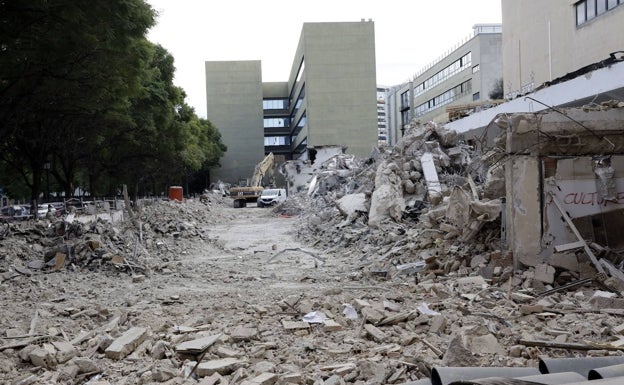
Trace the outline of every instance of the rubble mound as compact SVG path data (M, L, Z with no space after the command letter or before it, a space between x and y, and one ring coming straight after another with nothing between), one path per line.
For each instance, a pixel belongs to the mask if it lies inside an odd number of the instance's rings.
M117 224L113 216L86 215L82 216L68 215L66 217L41 220L3 223L0 233L0 271L10 277L12 270L19 274L31 275L35 273L65 269L111 270L118 271L149 273L160 269L162 262L183 251L188 240L194 238L205 238L205 226L224 218L222 213L214 214L230 201L215 194L205 204L191 200L181 204L175 201L157 200L140 201L140 208L130 220L127 213L117 212Z

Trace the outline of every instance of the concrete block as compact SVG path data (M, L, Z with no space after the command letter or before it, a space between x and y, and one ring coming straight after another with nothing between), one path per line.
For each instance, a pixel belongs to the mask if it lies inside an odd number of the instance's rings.
M323 330L329 332L339 331L343 329L342 325L341 325L333 320L329 319L328 319L324 321L324 323Z
M29 358L33 365L41 367L50 369L55 367L57 363L55 358L53 354L46 350L42 348L35 348L29 353Z
M305 322L301 321L294 321L282 320L282 324L284 328L284 329L288 330L309 329L309 324Z
M222 375L226 375L231 373L237 369L244 362L234 358L224 358L222 359L212 360L200 363L197 367L196 372L198 376L202 377L209 376L215 373L218 373Z
M148 329L143 327L133 327L125 332L122 336L113 341L113 343L104 351L107 358L118 360L124 358L146 339L148 334Z
M84 357L74 357L71 362L75 365L78 366L80 374L81 373L88 373L101 371L101 369L97 364L96 362L88 358Z
M212 375L205 377L200 381L198 385L214 385L223 380L222 376L218 373L213 373Z
M278 378L277 374L271 373L263 373L249 380L247 380L241 383L241 385L245 384L248 385L272 385L276 382Z
M433 316L430 326L429 332L434 334L443 333L446 327L447 323L447 318L442 315Z
M302 377L301 373L286 373L280 377L280 383L289 384L300 384L302 380Z
M354 303L353 307L357 310L360 310L365 307L370 307L371 305L368 301L361 299L356 299L353 301Z
M77 352L73 345L68 342L64 341L53 341L52 344L56 349L56 354L55 356L58 363L63 363L68 361L76 356Z
M254 328L242 327L237 327L231 332L230 337L233 341L237 342L244 341L248 341L257 338L258 334L258 329Z
M368 334L369 335L375 340L379 342L383 342L387 339L387 335L382 331L373 325L371 324L366 324L365 323L364 328Z
M547 264L540 264L535 267L535 273L533 279L541 282L549 284L553 283L554 279L555 272L555 268Z
M61 367L58 371L58 380L62 382L66 382L73 383L73 381L78 375L79 374L79 370L78 366L71 364L67 365L65 365Z
M375 324L379 323L385 316L385 315L371 307L365 307L361 309L362 316L365 317L368 322Z

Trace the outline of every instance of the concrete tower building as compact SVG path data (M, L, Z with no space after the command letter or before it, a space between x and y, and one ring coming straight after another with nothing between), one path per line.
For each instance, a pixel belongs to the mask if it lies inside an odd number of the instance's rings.
M362 157L370 155L378 140L374 22L364 21L356 22L304 23L287 82L262 83L260 61L241 62L237 61L220 62L206 61L207 116L220 131L228 150L221 162L222 168L213 171L212 179L234 183L240 178L250 177L256 164L269 152L274 152L277 162L293 159L306 159L314 157L315 149L327 146L344 146L349 153Z

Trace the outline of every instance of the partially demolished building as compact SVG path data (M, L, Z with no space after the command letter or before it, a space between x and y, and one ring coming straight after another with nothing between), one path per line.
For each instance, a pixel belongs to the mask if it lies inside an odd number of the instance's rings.
M360 258L376 254L383 256L367 263L370 271L391 270L406 263L418 264L436 274L455 272L483 275L487 279L501 280L510 276L503 273L529 269L541 278L523 284L539 291L576 281L599 278L616 291L624 289L624 277L619 268L622 245L622 198L624 158L624 102L611 102L589 108L576 108L533 113L501 114L477 137L466 137L432 123L425 125L414 123L396 147L381 149L372 159L359 161L337 149L315 163L287 163L283 168L292 193L298 191L321 203L306 203L310 208L312 237L331 239L327 247L343 247ZM336 210L340 215L327 226L320 227L314 224L333 220L327 210Z
M619 102L592 109L574 109L531 114L516 114L498 117L494 123L504 131L506 160L504 162L506 186L505 224L509 247L518 262L532 266L552 260L556 266L561 253L566 253L564 260L573 272L579 274L587 270L575 252L581 250L589 257L591 264L601 273L610 273L616 270L608 260L598 258L595 254L605 254L609 250L622 250L622 240L623 208L622 203L624 154L624 103Z

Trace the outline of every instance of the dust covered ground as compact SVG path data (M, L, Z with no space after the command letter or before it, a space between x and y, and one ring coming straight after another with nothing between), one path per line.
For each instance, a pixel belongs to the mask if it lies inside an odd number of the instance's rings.
M619 351L598 346L621 333L621 314L596 311L595 287L583 287L538 298L514 289L486 283L480 275L407 273L394 269L370 269L361 250L322 246L335 244L338 239L314 238L313 233L349 232L337 229L335 221L314 221L311 232L308 218L320 213L296 209L297 215L279 215L289 211L257 208L233 209L229 200L214 195L208 205L190 199L183 203L160 201L145 206L139 218L112 223L97 220L62 224L60 220L4 224L0 241L1 305L0 382L10 384L274 384L398 384L430 377L432 366L536 366L538 356L621 355ZM559 343L592 341L598 345L588 351L539 348L520 341L524 340L551 340ZM202 341L194 351L183 342ZM608 308L601 296L597 306Z

